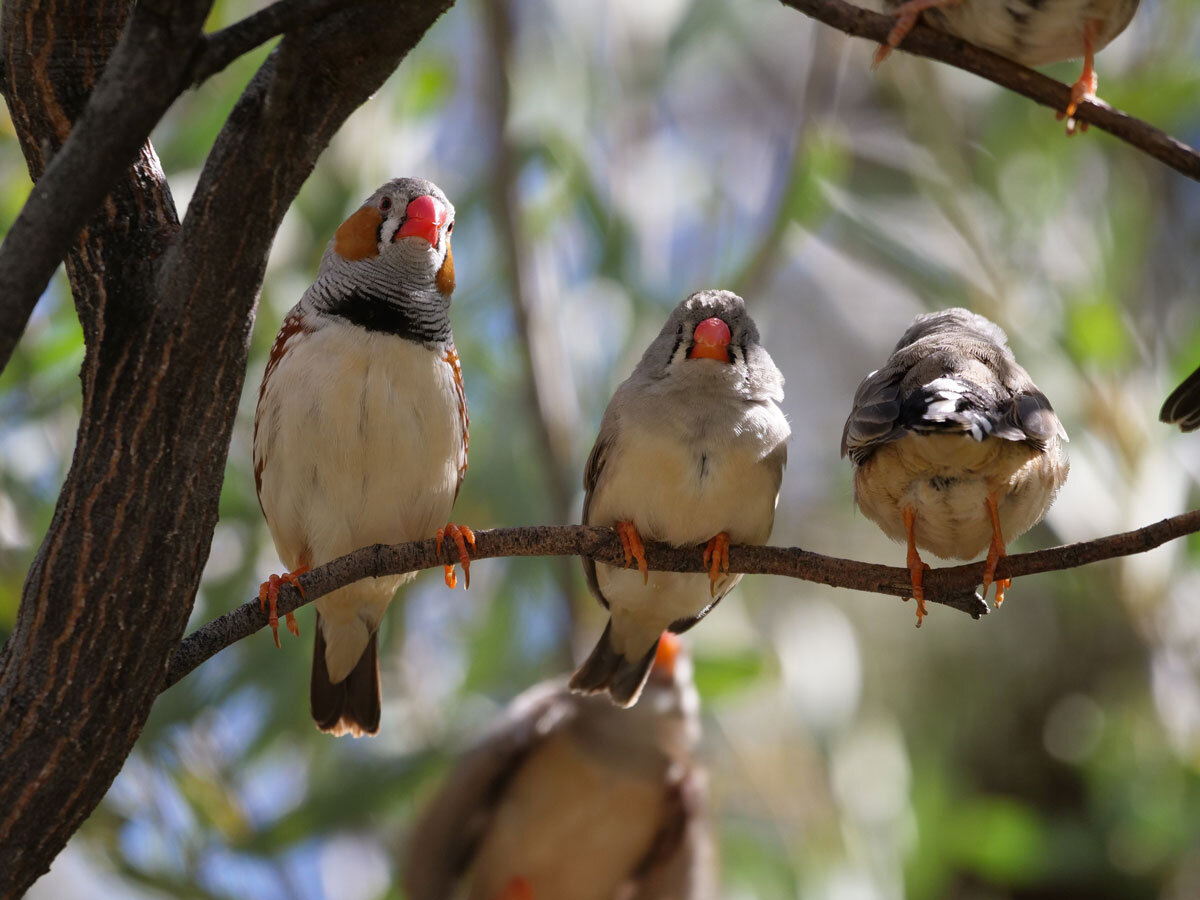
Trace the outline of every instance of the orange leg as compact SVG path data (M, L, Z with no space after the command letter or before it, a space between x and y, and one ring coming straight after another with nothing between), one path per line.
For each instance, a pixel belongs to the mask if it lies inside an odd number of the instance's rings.
M1082 101L1095 99L1098 82L1098 78L1094 68L1094 44L1096 32L1102 23L1098 20L1092 19L1085 23L1083 31L1084 64L1080 78L1072 85L1070 101L1065 111L1057 114L1057 120L1067 119L1066 134L1071 137L1077 129L1081 132L1087 131L1087 122L1078 122L1072 117Z
M729 574L729 558L728 553L730 542L728 533L722 531L712 538L707 544L703 553L703 564L709 568L710 592L710 597L715 597L715 586L722 572Z
M895 12L895 23L888 35L885 43L880 45L875 54L871 69L877 68L903 40L915 25L921 13L928 9L955 5L963 0L908 0L898 6Z
M468 527L450 522L443 528L439 528L436 533L436 549L440 556L443 540L448 536L453 540L458 550L459 560L463 569L465 582L464 589L469 589L470 581L470 556L466 546L468 542L473 550L475 546L475 537L472 530ZM457 580L453 564L444 566L444 577L446 585L451 589L456 588Z
M280 585L285 583L294 585L304 598L305 592L297 577L310 570L310 566L306 564L291 572L286 572L282 575L271 574L266 582L261 583L259 591L260 610L269 611L269 625L272 630L275 646L279 649L277 602ZM286 629L295 636L299 636L298 625L292 611L285 614Z
M638 568L643 575L644 583L648 583L648 566L644 553L644 546L641 538L632 522L628 521L620 521L616 523L615 528L621 541L625 556L625 567L629 567L631 562L636 560Z
M1006 549L999 519L997 504L994 495L988 494L987 504L992 524L993 533L987 557L983 579L983 595L985 599L990 585L995 581L996 588L996 606L999 607L1003 602L1006 590L1011 586L1011 579L995 580L995 570L1000 559L1006 555Z
M921 626L923 619L928 613L924 602L923 577L924 572L930 567L922 561L915 543L915 510L911 507L904 507L903 514L907 537L907 565L909 569L912 587L912 595L917 604L917 627Z

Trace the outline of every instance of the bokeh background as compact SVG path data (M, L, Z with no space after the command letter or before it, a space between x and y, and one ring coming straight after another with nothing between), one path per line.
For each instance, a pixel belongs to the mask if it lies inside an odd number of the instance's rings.
M1096 130L1068 140L1051 112L966 74L899 53L872 74L869 43L849 39L771 0L459 1L333 143L283 223L270 260L211 553L189 630L252 596L260 579L280 568L255 500L249 444L257 385L279 321L310 281L331 231L380 182L403 173L432 177L457 204L455 330L467 377L473 455L456 517L477 527L578 521L581 471L604 406L673 305L695 288L726 287L743 293L787 382L786 407L794 432L773 543L900 565L904 554L852 508L849 466L837 454L840 431L856 383L881 362L909 319L919 311L964 304L998 321L1070 432L1071 476L1050 515L1016 549L1098 537L1185 510L1200 501L1200 440L1156 423L1160 400L1200 359L1200 187ZM702 754L709 768L726 899L1200 898L1200 542L1192 539L1123 560L1017 581L1003 610L978 621L940 607L917 632L912 604L779 578L751 577L690 636L705 710ZM299 614L303 637L276 651L265 631L229 649L161 697L137 748L106 799L30 897L398 899L397 850L414 813L459 751L511 697L539 679L564 672L594 641L604 620L584 589L577 560L481 561L469 592L450 593L428 572L394 606L382 629L384 728L374 741L331 740L312 729L306 705L312 612ZM55 279L0 383L0 639L12 628L24 573L47 527L78 424L81 339L65 280ZM1098 57L1101 97L1200 145L1200 2L1146 0L1128 31ZM176 104L153 137L181 209L188 199L211 140L265 51L245 58ZM9 122L0 118L0 224L12 222L30 186ZM213 28L243 17L255 3L217 2ZM1049 70L1070 83L1076 62Z

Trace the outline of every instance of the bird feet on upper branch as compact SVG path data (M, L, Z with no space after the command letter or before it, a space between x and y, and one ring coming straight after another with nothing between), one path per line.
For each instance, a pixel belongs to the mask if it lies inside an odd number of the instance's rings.
M269 626L272 630L275 646L279 649L277 603L280 585L285 583L294 585L303 598L306 594L297 577L310 570L310 566L302 565L295 570L281 575L271 574L267 580L259 585L260 610L269 611ZM289 612L285 614L286 629L295 636L299 636L299 628L293 613Z
M912 596L915 600L917 605L917 620L916 627L921 627L923 619L927 614L924 598L923 583L923 573L931 568L922 561L915 543L915 511L910 507L904 507L903 514L907 537L907 565L909 569L912 589Z
M982 593L985 600L990 586L994 582L996 586L996 596L995 601L997 608L1004 602L1006 590L1011 586L1011 579L1005 579L995 580L995 573L999 560L1006 555L1006 548L999 519L997 504L994 496L988 494L987 503L993 530L984 572L982 585L983 589Z
M439 528L436 533L436 549L440 556L444 538L450 537L457 547L459 558L464 574L464 590L469 589L470 581L470 556L466 546L468 542L473 550L475 546L475 537L473 531L467 526L450 522L443 528ZM444 565L444 577L446 585L451 589L456 588L457 582L454 564Z
M872 69L877 68L903 40L915 25L923 11L927 9L955 5L963 0L907 0L895 9L895 22L884 43L879 46L873 58Z

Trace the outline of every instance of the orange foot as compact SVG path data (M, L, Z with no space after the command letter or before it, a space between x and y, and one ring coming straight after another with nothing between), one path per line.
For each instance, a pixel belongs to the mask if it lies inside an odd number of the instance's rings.
M720 576L719 572L729 573L729 560L728 553L730 542L728 533L722 532L715 536L707 543L703 555L703 564L709 569L710 591L710 597L715 597L715 587Z
M621 541L625 556L625 567L629 567L632 560L637 560L637 567L643 575L644 583L648 583L648 565L645 558L643 542L633 523L628 521L618 521L615 526L616 530Z
M963 0L907 0L895 9L895 22L884 43L879 46L873 58L872 69L877 68L903 40L915 25L921 13L928 9L955 5Z
M280 585L284 583L291 584L305 597L305 592L297 577L310 570L310 565L302 565L293 571L278 575L273 574L261 584L259 590L260 610L269 611L269 625L272 630L275 646L279 648L277 604ZM298 625L292 612L288 612L285 616L286 629L295 636L299 636Z
M912 595L917 605L917 628L921 627L923 619L927 614L924 598L923 583L923 575L930 567L922 561L915 543L915 510L911 507L904 507L903 514L907 537L907 565L909 569L912 589Z
M1076 131L1085 132L1088 126L1087 122L1077 122L1073 117L1081 102L1095 99L1098 85L1098 78L1094 68L1094 44L1096 33L1101 23L1095 19L1086 21L1083 32L1084 65L1080 77L1071 87L1070 101L1065 111L1055 114L1058 120L1066 119L1066 134L1071 137Z
M470 556L466 546L468 542L473 550L475 546L475 537L473 532L469 527L450 522L443 528L439 528L436 533L436 543L437 551L440 555L444 538L448 536L453 540L457 548L460 562L463 569L465 582L464 589L469 589L470 581ZM445 572L444 577L446 585L452 590L456 587L457 581L454 564L444 566Z
M996 588L996 606L999 607L1005 599L1005 592L1011 585L1011 579L1005 579L995 580L995 573L999 560L1006 555L1006 549L999 519L997 505L994 495L989 494L987 504L992 524L993 533L986 562L983 578L983 595L985 599L989 588L994 581Z

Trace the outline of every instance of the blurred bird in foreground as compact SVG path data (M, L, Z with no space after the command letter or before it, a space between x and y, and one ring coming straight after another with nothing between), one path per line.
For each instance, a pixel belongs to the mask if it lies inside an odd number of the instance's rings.
M1166 399L1159 414L1160 421L1169 424L1178 424L1183 432L1190 432L1200 427L1200 367L1181 383Z
M922 580L925 568L917 547L943 558L970 559L988 549L983 584L985 598L1007 541L1022 535L1045 516L1070 468L1060 441L1068 438L1050 403L1015 359L1000 328L989 320L964 309L954 308L916 317L883 367L869 375L858 388L842 435L841 453L853 463L855 499L862 512L894 540L906 541L918 627L926 613ZM1008 579L996 583L996 604L1002 603Z
M611 612L611 618L591 655L571 678L570 688L587 693L608 692L617 705L633 706L649 671L661 631L684 632L709 612L742 578L727 571L730 543L764 544L770 535L785 462L789 426L777 403L783 398L783 378L759 340L758 332L740 297L727 291L700 291L678 305L629 378L618 387L605 412L584 473L583 524L615 527L625 548L625 569L583 558L586 579L593 594ZM648 572L642 540L663 541L680 548L704 544L703 559L709 573Z
M1080 103L1095 98L1098 81L1094 66L1094 53L1105 47L1127 27L1139 5L1139 0L884 0L884 8L895 12L896 21L886 41L875 53L874 66L878 66L903 40L923 13L928 25L1027 66L1038 66L1083 57L1083 69L1079 79L1072 85L1070 103L1058 117L1067 119L1067 134L1073 134L1076 126L1073 116Z
M515 699L496 728L460 760L415 824L405 855L405 886L409 900L701 900L715 898L715 854L705 814L705 775L692 756L699 735L698 696L692 682L690 660L675 635L665 634L640 705L625 711L602 699L572 694L560 679L539 684Z
M265 581L259 591L278 645L276 603L280 582L293 582L300 573L367 545L405 542L449 534L457 546L468 585L470 529L447 522L467 466L468 420L462 376L448 315L455 278L450 242L455 210L438 187L423 179L401 178L383 185L338 228L322 258L317 279L283 321L264 373L255 418L253 454L258 497L278 553L290 572ZM413 574L365 579L315 600L317 613L310 693L311 712L318 728L333 734L370 735L378 731L381 710L376 631L397 587ZM298 635L294 616L287 614L288 629ZM447 567L446 582L454 587L453 567Z

